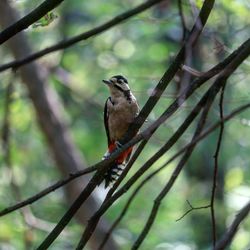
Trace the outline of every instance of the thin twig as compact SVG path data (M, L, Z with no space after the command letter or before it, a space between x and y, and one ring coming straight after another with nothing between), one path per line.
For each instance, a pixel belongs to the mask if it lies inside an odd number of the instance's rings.
M62 181L60 181L49 187L40 192L41 193L32 197L31 197L24 201L7 208L0 211L0 216L2 216L18 209L22 207L32 203L58 188L64 185L69 182L67 180L71 181L71 177L68 177L68 178ZM241 46L225 59L225 60L214 67L205 74L193 85L197 85L196 86L200 84L216 74L222 69L230 62L231 62L238 53L246 53L248 48L250 48L250 40L245 41ZM72 178L72 180L84 174L86 174L104 166L107 166L105 165L110 163L106 161L104 162L100 162L86 169L73 174L71 174ZM119 154L122 150L123 149L119 150L111 158L111 160L115 159ZM126 149L124 146L124 150ZM133 145L135 144L130 144ZM199 84L198 83L199 80Z
M211 205L210 204L208 205L196 207L193 207L191 203L187 200L186 201L188 204L190 208L190 209L185 212L180 218L176 219L176 222L181 220L182 219L191 212L195 210L205 209L210 208Z
M17 68L40 58L50 53L60 50L65 49L81 41L97 35L109 29L138 14L161 2L162 0L149 0L144 3L141 4L134 8L120 14L108 21L88 31L75 36L70 38L66 40L63 40L51 46L39 51L32 54L22 59L17 60L4 64L0 67L0 72L1 72L10 68L14 68L17 69Z
M168 160L160 167L149 175L140 183L131 196L133 196L134 192L136 192L137 193L141 187L154 176L164 169L172 162L175 160L182 154L190 147L197 143L198 143L205 138L219 127L221 123L224 123L228 121L240 113L245 111L245 110L250 108L250 103L243 105L233 111L228 115L223 118L223 120L220 120L210 127L192 142L186 145L182 148ZM112 197L112 202L113 202L118 199L121 195L121 194L117 197ZM130 187L126 186L126 190L127 189Z
M214 207L216 190L217 185L218 167L218 159L221 146L223 133L224 129L224 123L221 123L220 128L217 144L214 156L214 165L213 180L211 196L210 205L210 209L212 225L213 244L213 248L215 247L216 243L216 222L215 211ZM224 116L223 112L223 108L224 92L226 84L224 84L221 90L221 94L219 103L220 113L220 118L222 121Z
M192 142L186 145L182 148L168 160L160 167L147 176L137 187L132 193L120 215L112 226L112 229L109 230L109 232L116 226L125 214L124 211L128 209L128 207L140 189L153 177L161 171L182 154L190 147L194 144L199 142L205 138L219 127L221 123L224 123L228 121L240 113L250 108L250 103L243 105L233 111L228 115L223 118L223 120L220 120L210 127L195 140ZM117 196L115 200L113 196L112 198L112 202L113 202L118 199L121 195L120 194L118 198ZM106 241L108 236L106 235L104 240ZM126 186L127 190L130 187ZM102 245L105 244L103 240ZM102 248L98 249L99 250Z
M58 236L68 223L83 203L93 191L97 185L98 185L103 181L104 175L107 170L109 166L107 165L99 169L87 185L85 189L81 193L69 209L60 220L57 225L37 249L41 249L48 248ZM124 150L128 147L133 145L143 139L149 137L147 136L151 134L150 129L153 133L164 121L163 117L159 120L156 121L153 127L149 127L145 132L138 135L134 138L130 140L137 132L140 127L147 117L142 115L143 108L139 116L139 123L134 122L135 126L134 130L130 128L130 129L122 143L127 143L122 147ZM169 74L167 73L163 76L168 79L165 81L161 80L157 87L160 83L161 87L159 91L161 94L162 88L165 89L169 82L173 77L179 66L182 62L185 50L185 46L183 46L176 59L175 63L171 64L173 65ZM212 9L214 1L205 0L199 16L199 24L200 20L204 26ZM202 30L203 26L198 26L195 24L191 32L190 37L190 44L192 44L196 41ZM159 100L158 94L156 97L152 96L151 100L154 105ZM79 243L78 249L82 249L83 245L85 245L86 241L81 239ZM143 107L147 107L147 112L152 109L155 105L150 106L149 102ZM120 150L115 150L114 154L120 152ZM90 233L86 239L88 240L92 233Z
M135 250L139 248L142 243L150 230L155 220L162 201L166 196L173 186L177 178L181 172L187 161L191 155L197 143L195 143L190 147L188 148L176 167L167 183L159 194L154 201L154 203L149 216L140 234L137 239L134 243L131 248L131 250ZM204 108L199 121L191 142L193 142L201 133L204 127L209 110L220 87L219 85L214 84L215 88L213 92L211 92L208 99L205 107Z
M183 14L182 0L178 0L178 9L181 22L182 30L182 41L184 41L188 32L188 31L185 20L184 13Z
M141 168L126 184L122 187L109 199L103 203L100 208L89 221L88 225L78 245L78 248L81 249L86 242L86 240L92 233L98 222L101 215L110 207L112 203L128 190L133 184L144 172ZM147 138L147 132L154 131L155 126L158 127L158 125L165 121L172 114L179 108L178 101L179 97L173 104L165 111L159 119L158 119L145 131L141 133L143 135L145 132L145 138ZM248 52L244 51L240 52L233 62L227 66L231 69L224 72L221 77L217 79L216 84L220 85L219 84L222 79L222 76L226 75L230 75L237 67L247 56L249 52L250 48L245 48ZM184 95L183 101L190 96L193 91L199 86L201 85L203 80L210 76L213 71L211 71L207 74L203 75L203 77L198 79L187 90L183 92L183 97ZM132 142L135 138L131 140Z
M150 97L140 112L134 123L132 123L130 127L128 132L121 141L122 143L128 141L128 138L131 138L131 133L135 134L139 130L141 126L145 121L150 113L157 103L162 94L165 90L177 72L181 67L184 61L186 52L186 48L194 46L202 31L204 27L213 8L214 0L209 1L205 0L203 4L199 14L185 42L176 56L174 60L166 71L157 85L154 89ZM167 117L165 113L158 119L159 122ZM145 137L148 138L153 134L147 134ZM179 107L179 100L176 105ZM208 75L204 76L205 79ZM151 131L155 131L154 129ZM181 98L184 99L186 98Z
M32 11L28 14L13 24L8 27L0 33L0 45L21 31L27 28L32 24L34 23L47 14L47 13L55 8L65 0L45 0L45 1Z
M209 95L209 89L206 93L196 105L188 116L183 123L171 137L164 146L160 147L162 148L156 152L137 172L140 173L145 173L151 165L157 161L163 154L165 154L183 134L196 117L199 113L201 109L204 105L206 102ZM160 171L159 169L155 171L150 175L142 182L143 184L139 184L139 189L145 184L143 183L147 181L150 179ZM122 215L119 216L118 221L115 222L115 224L119 224L118 223L122 218L125 215L126 211L122 211ZM127 203L131 203L130 199L134 199L130 197ZM112 197L110 196L105 199L104 203L109 199L106 199ZM107 235L104 240L105 241L107 241L108 237ZM112 229L113 230L114 229L116 225L114 226L113 224ZM132 195L133 196L135 196L134 191ZM125 205L126 208L130 205ZM110 234L111 233L109 229L109 236ZM105 244L104 242L101 245L101 246ZM136 191L135 190L136 193L140 190ZM134 177L131 178L135 178L135 175Z
M78 171L75 173L70 174L66 179L62 180L59 181L41 191L33 196L30 197L12 206L10 206L0 211L0 217L12 212L23 207L33 203L38 200L52 192L79 177L92 172L95 171L98 167L98 165L94 165L93 167L90 167L83 170Z
M161 192L158 196L155 201L149 217L146 224L145 224L144 228L136 241L132 247L133 250L138 249L142 242L145 238L149 231L155 219L159 209L161 201L166 195L169 191L174 183L176 179L183 167L186 161L189 157L195 145L194 143L194 146L189 149L182 158L172 175L171 178L168 183ZM249 50L245 55L245 53L241 54L241 53L222 71L216 80L214 84L216 84L218 87L225 84L228 78L232 73L240 65L240 61L244 60L249 54L250 52ZM199 136L198 131L200 134L200 129L204 123L205 119L201 119L200 124L197 128L195 135L196 136L192 139L195 141L195 137ZM204 112L204 116L206 116L206 112ZM208 104L207 108L208 110L209 106Z

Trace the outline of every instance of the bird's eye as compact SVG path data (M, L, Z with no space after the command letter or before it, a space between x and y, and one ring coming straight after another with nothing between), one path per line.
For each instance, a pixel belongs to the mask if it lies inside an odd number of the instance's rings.
M116 81L120 84L121 84L125 83L121 80Z

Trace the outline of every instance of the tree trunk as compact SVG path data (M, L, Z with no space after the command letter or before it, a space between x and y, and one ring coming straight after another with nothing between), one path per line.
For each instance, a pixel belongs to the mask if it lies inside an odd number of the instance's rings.
M62 110L63 108L55 91L49 87L44 76L43 77L41 67L36 63L31 63L20 68L19 70L22 81L27 88L36 112L38 123L48 143L48 145L54 157L56 165L64 177L70 173L85 167L85 165L80 153L74 145L69 134L67 127L62 121ZM15 59L20 59L32 53L32 52L24 33L21 32L9 40L7 43ZM14 9L10 6L7 0L0 0L0 25L4 28L15 22L18 18L18 16ZM85 224L90 215L94 211L97 209L97 202L93 194L79 211L76 216L80 223ZM87 181L86 176L65 186L65 189L69 203L71 204L79 193ZM97 249L97 247L101 241L107 229L107 223L102 221L92 238L90 244L93 249ZM113 239L111 239L105 249L113 250L118 249Z

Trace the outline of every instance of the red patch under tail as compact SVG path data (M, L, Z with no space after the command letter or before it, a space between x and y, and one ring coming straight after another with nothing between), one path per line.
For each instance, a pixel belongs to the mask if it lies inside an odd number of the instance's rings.
M131 154L133 147L130 147L119 155L107 172L105 178L105 188L109 186L111 182L112 183L116 181L116 180L120 175L125 166L125 164L128 160ZM112 143L109 144L108 151L111 154L116 148L116 144L112 142Z

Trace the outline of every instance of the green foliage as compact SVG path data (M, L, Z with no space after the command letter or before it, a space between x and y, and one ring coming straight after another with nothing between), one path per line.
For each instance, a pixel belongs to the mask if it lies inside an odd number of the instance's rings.
M43 27L50 25L57 17L58 19L58 15L53 12L48 12L46 15L32 25L32 28Z
M127 77L140 105L143 106L151 92L181 45L180 41L182 32L178 11L175 1L169 1L168 5L155 8L139 15L97 36L69 48L45 57L39 61L42 70L47 68L49 84L57 91L64 106L64 116L76 144L89 165L98 162L106 150L106 137L103 124L103 106L109 94L101 80L116 74L123 74ZM211 242L211 233L209 209L194 211L178 222L175 221L189 209L186 200L190 201L193 206L206 205L210 202L213 168L213 157L218 134L214 133L201 143L188 163L177 183L163 203L153 227L142 247L143 250L156 249L208 249ZM0 209L17 202L10 188L12 176L21 192L22 198L29 197L61 178L50 151L37 123L34 109L24 88L16 77L14 86L13 101L11 105L11 153L13 164L13 170L8 169L2 155L0 159ZM249 159L250 135L249 130L250 112L246 111L226 125L221 153L219 160L220 175L219 184L222 190L217 196L216 210L218 227L222 233L239 208L243 206L249 198ZM89 29L136 5L140 1L83 1L71 0L63 3L57 10L52 12L33 25L36 29L29 28L26 32L35 51L61 40ZM199 70L206 71L223 57L215 47L215 39L223 45L225 55L234 50L249 34L249 5L248 1L219 1L213 11L199 45L199 52L194 55ZM149 182L141 191L132 204L128 213L115 232L115 236L122 249L129 249L141 230L147 218L155 198L168 180L177 160ZM130 176L152 155L163 145L181 123L203 93L203 87L172 117L156 133L132 169ZM249 58L230 80L226 89L225 100L225 114L249 100ZM25 250L24 236L29 228L23 220L21 213L16 211L0 220L0 245ZM63 190L58 190L30 207L34 215L50 223L57 223L61 216L68 207L65 201ZM72 248L72 242L77 242L81 234L81 227L73 221L67 228L68 237L59 237L52 249L61 249ZM179 91L177 84L174 81L163 95L158 106L151 114L145 128L163 112ZM242 226L232 244L231 250L249 249L249 240L250 222L249 217ZM153 165L153 170L162 165L177 149L190 141L195 127L193 124L187 131L177 145ZM5 90L10 76L5 72L1 76L0 99L0 119L1 125L3 120ZM127 195L116 203L106 215L110 222L114 221L123 207L131 191ZM187 27L191 27L194 19L192 11L187 1L183 1ZM32 246L36 246L48 233L33 228ZM31 9L29 0L12 3L23 15ZM210 124L220 119L217 99L208 122ZM8 50L0 50L1 62L7 62L11 59ZM203 1L196 1L198 7ZM34 7L40 1L34 1Z

